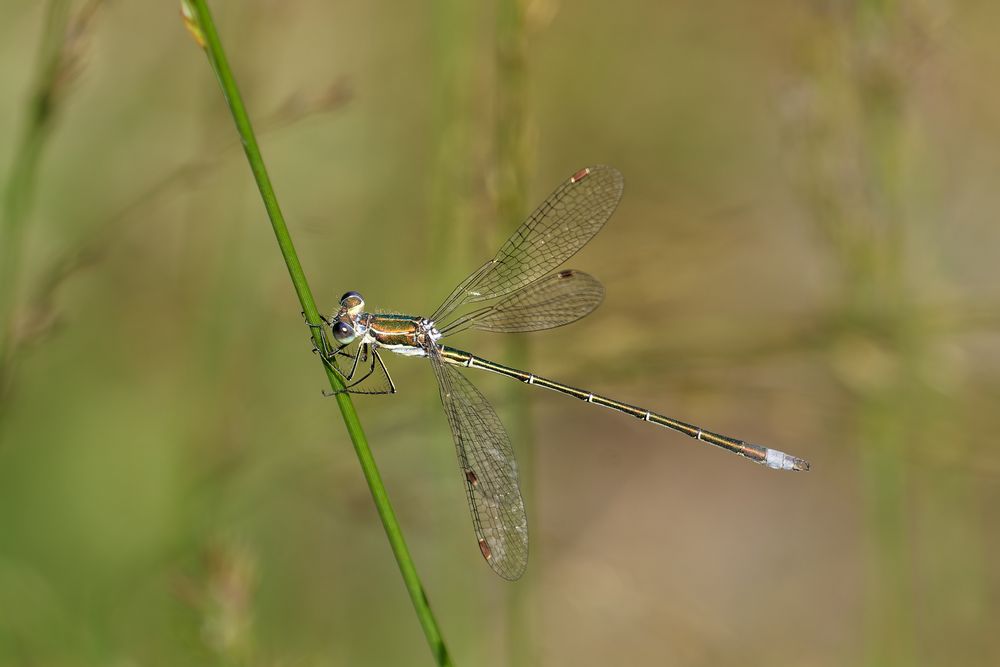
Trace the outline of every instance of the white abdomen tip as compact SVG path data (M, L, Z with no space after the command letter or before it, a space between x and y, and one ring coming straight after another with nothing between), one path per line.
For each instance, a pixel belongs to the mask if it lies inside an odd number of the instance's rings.
M803 459L792 456L778 450L772 449L767 449L766 457L764 464L770 468L780 470L807 471L811 468L809 462Z

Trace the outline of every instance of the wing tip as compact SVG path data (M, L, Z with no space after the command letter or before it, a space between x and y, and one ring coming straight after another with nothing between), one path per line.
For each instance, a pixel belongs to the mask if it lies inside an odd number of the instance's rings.
M513 561L505 558L499 560L494 558L492 550L487 541L483 538L479 538L478 545L483 558L494 572L503 579L511 582L519 580L526 571L527 563L527 555L523 558L519 558Z

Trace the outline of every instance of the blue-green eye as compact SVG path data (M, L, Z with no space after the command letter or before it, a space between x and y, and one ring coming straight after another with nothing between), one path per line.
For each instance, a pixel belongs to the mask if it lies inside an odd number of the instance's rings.
M349 325L339 320L332 328L334 338L341 344L347 344L354 340L356 336L355 330Z

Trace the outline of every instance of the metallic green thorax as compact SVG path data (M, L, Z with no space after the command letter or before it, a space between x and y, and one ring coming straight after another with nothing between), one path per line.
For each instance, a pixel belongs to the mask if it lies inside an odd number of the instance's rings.
M406 315L373 313L369 315L366 324L369 333L379 345L392 346L405 345L417 347L419 343L417 337L420 330L419 324L422 318Z

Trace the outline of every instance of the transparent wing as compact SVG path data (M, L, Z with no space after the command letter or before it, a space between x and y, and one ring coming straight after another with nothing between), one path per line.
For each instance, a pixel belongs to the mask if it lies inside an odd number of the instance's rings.
M492 407L479 391L453 366L447 365L438 354L431 351L429 357L439 382L441 398L455 442L473 522L481 553L494 571L504 579L517 580L523 573L527 564L528 548L527 518L518 484L517 467L506 431Z
M575 254L598 232L616 208L623 191L623 177L615 168L606 166L595 166L580 170L553 192L522 224L504 244L495 257L463 281L437 310L430 319L440 321L462 304L496 298L513 292L551 271Z
M599 281L588 274L570 269L555 273L531 283L494 304L469 313L454 321L439 328L442 335L450 335L469 328L498 332L523 332L550 329L576 321L593 311L603 301L604 289Z

